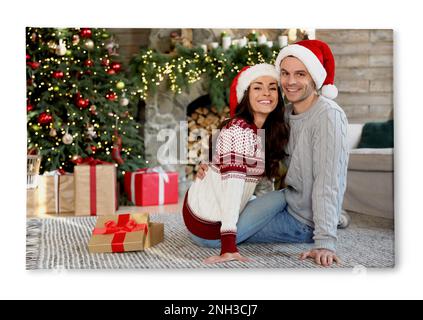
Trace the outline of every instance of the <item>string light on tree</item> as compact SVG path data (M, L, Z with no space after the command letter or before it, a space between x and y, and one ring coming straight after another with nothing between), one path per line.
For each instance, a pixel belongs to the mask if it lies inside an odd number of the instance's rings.
M123 111L121 104L125 94L132 99L138 99L133 82L126 74L124 64L117 60L116 44L110 54L106 45L110 36L106 29L77 28L79 29L27 28L26 56L27 70L27 113L28 147L36 147L42 157L41 174L45 170L51 171L60 168L72 172L74 164L85 157L92 156L108 162L113 161L110 149L106 152L104 146L111 146L116 117L108 117L107 113L123 115L137 104L129 105ZM142 154L142 142L135 128L137 123L128 117L120 126L129 136L128 140L123 139L122 144L137 150L137 154ZM118 177L121 171L144 166L143 159L131 155L125 157L125 162L118 166ZM107 94L109 99L104 98Z

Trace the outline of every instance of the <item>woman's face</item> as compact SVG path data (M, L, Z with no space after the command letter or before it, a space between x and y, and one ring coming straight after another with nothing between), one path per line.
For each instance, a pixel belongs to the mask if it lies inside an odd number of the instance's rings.
M276 107L278 102L278 85L277 81L273 77L267 76L263 76L256 79L250 84L249 95L249 101L254 114L260 113L269 115Z

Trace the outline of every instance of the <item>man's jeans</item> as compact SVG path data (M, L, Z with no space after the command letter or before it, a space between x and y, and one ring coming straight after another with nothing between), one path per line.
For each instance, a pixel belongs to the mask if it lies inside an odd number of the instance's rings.
M283 190L268 193L248 202L241 214L237 224L237 244L245 242L246 243L311 243L313 235L313 228L295 219L287 210L287 206ZM220 240L205 240L190 233L191 237L196 244L205 247L220 248Z

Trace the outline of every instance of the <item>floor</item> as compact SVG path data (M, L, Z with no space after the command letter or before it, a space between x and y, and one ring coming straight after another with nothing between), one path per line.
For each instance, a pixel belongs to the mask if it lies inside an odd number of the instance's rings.
M181 215L184 192L180 190L179 202L175 204L145 207L137 206L121 206L116 213L137 213L146 212L151 214L152 220L160 220L166 224L166 233L165 242L152 249L149 253L129 253L124 256L113 257L112 265L108 257L90 255L84 251L96 217L76 217L72 213L56 215L52 214L42 214L32 219L27 220L30 225L33 221L45 227L38 227L36 234L41 234L41 230L46 233L41 239L45 244L40 246L39 257L47 257L47 260L30 258L32 253L38 250L27 248L27 269L48 269L58 263L69 269L79 268L88 269L97 268L101 269L126 268L205 268L200 262L206 255L211 253L191 243L181 220ZM339 252L345 262L344 267L360 266L378 268L393 267L395 263L394 236L394 224L393 220L351 213L352 221L350 227L344 230L339 230ZM241 264L217 267L250 267L263 268L273 267L312 268L317 267L309 261L299 262L297 257L301 250L308 250L306 245L267 244L245 245L242 249L257 261L247 266ZM79 234L80 240L68 243L67 229L74 236ZM64 257L64 253L68 252L67 258L72 257L68 262ZM134 263L128 264L128 256ZM69 219L60 219L64 217L69 217Z

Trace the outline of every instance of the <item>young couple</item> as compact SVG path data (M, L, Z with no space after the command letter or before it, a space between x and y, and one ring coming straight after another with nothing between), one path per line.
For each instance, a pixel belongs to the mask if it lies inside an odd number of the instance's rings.
M334 59L328 44L317 40L304 40L281 49L274 65L262 64L244 68L233 81L230 94L231 118L223 123L217 140L212 163L202 165L196 180L187 192L183 207L183 218L193 241L203 247L221 248L220 255L207 258L204 263L216 263L234 260L249 261L237 249L238 243L314 243L313 249L300 255L300 259L312 258L318 265L327 266L340 262L336 254L337 228L340 221L342 204L346 181L348 155L347 146L347 120L344 112L333 100L337 95L337 88L333 85L335 69ZM258 184L277 175L280 160L284 161L288 169L285 178L286 189L270 192L250 201ZM282 98L281 89L289 103L286 107ZM264 142L259 133L259 129L264 130Z

